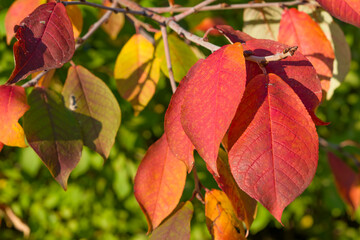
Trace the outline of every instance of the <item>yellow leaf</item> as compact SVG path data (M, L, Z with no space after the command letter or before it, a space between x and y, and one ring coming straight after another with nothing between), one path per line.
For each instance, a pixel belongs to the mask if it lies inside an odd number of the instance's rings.
M66 7L66 9L67 13L72 23L73 28L74 36L75 39L79 37L81 33L83 26L83 18L82 13L79 7L75 5L70 5Z

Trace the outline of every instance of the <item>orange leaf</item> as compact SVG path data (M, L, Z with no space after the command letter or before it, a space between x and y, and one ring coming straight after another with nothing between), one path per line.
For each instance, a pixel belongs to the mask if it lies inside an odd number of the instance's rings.
M13 2L8 11L5 18L5 26L7 38L7 44L10 44L11 40L15 35L15 33L14 29L15 25L19 25L22 20L37 8L40 4L46 2L43 0L18 0Z
M205 32L209 29L215 26L216 25L223 25L227 24L225 20L224 19L220 17L216 17L212 18L210 17L206 17L208 18L205 18L193 29L198 30ZM217 36L221 35L218 30L211 30L209 34L212 35Z
M123 13L112 13L108 20L104 23L102 25L103 30L109 35L112 40L114 40L118 37L117 36L123 27L125 22L125 17ZM110 0L103 0L103 5L106 6L110 7L112 5L111 4ZM100 16L101 16L107 11L105 10L101 10L100 12Z
M4 143L3 145L0 141L0 152L1 152L4 145Z
M73 28L74 37L75 39L79 37L81 33L83 26L83 18L82 13L79 7L75 5L68 5L66 8L67 15L68 15L71 21Z
M18 122L19 118L23 116L25 112L29 109L29 106L27 105L26 96L24 88L17 86L13 86L1 85L0 90L0 142L6 145L11 146L26 147L24 135L24 131Z
M217 176L217 169L216 162L220 143L226 132L236 111L238 105L244 92L246 80L245 60L243 54L243 49L241 43L236 43L232 45L226 45L213 53L207 58L202 63L194 74L188 76L189 80L184 95L184 99L181 110L181 122L184 130L200 155Z
M150 146L139 167L135 178L134 187L134 193L136 198L148 220L149 232L156 228L175 208L179 201L185 185L186 175L186 167L184 163L176 158L170 150L165 135L163 135L160 139L151 146Z
M212 235L214 240L220 240L224 239L229 240L238 240L245 239L245 233L244 228L242 223L236 216L235 212L231 203L224 192L215 189L210 191L206 192L205 199L205 213L207 226Z
M334 52L330 42L318 24L307 14L296 9L293 8L289 10L284 10L280 24L280 27L278 39L279 41L291 46L298 46L300 51L313 65L321 81L322 88L326 93L330 86L330 80L332 76L334 58L335 58Z
M329 163L335 179L335 183L338 191L343 200L348 204L349 204L354 212L356 211L360 204L360 173L357 173L348 166L340 159L334 154L328 151L328 157Z

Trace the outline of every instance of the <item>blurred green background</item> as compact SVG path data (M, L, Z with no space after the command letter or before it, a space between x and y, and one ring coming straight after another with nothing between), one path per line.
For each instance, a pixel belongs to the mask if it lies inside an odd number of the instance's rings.
M148 147L162 135L164 114L171 95L171 89L167 79L162 75L155 95L147 107L138 117L134 117L131 105L122 99L116 90L115 82L112 75L116 57L124 44L135 31L128 20L116 40L110 40L102 29L98 30L95 35L80 48L74 56L74 62L87 68L109 85L119 102L122 112L122 123L109 159L104 163L101 157L85 147L80 163L70 176L68 189L65 193L51 176L47 169L31 148L24 149L5 147L0 154L0 204L7 204L31 229L30 239L126 239L137 240L146 239L147 223L133 195L133 180L138 166ZM306 191L284 210L283 219L284 226L280 225L263 207L259 206L258 215L251 229L249 239L360 239L360 210L351 217L347 208L337 193L324 151L321 149L318 169L313 181ZM322 104L317 113L324 120L332 123L328 126L318 127L319 135L331 142L336 143L349 139L360 142L360 73L359 69L360 57L360 29L343 23L339 22L351 47L352 59L351 70L343 84L336 90L332 99ZM13 1L0 0L0 84L4 83L10 75L14 66L11 46L7 46L5 38L4 21L6 11ZM232 11L202 12L182 20L181 25L191 30L205 17L220 16L236 29L242 29L242 10ZM194 199L195 212L192 222L192 240L211 239L205 224L204 206ZM200 180L207 188L216 188L216 183L207 171L204 162L197 158L196 163ZM2 218L0 229L0 239L22 239L22 233L13 228ZM83 34L98 17L98 10L90 7L81 7L84 18ZM192 176L190 174L186 184L183 200L190 198L193 188ZM141 0L143 6L167 6L167 1ZM56 72L60 81L64 82L69 64ZM198 1L179 1L175 3L192 6ZM221 37L209 39L220 45L226 43ZM359 153L358 149L349 148L348 152ZM231 3L248 1L227 1ZM210 52L202 49L206 55Z

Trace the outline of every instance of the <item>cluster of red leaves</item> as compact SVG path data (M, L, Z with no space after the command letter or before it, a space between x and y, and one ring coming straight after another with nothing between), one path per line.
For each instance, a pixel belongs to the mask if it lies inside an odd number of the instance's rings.
M205 208L209 229L215 238L228 236L234 239L246 238L242 220L248 229L253 221L257 202L263 204L280 223L283 209L303 192L310 183L315 173L318 159L318 138L314 124L325 124L315 116L315 111L322 99L322 91L327 92L332 74L335 55L331 44L316 22L308 15L295 9L285 9L282 14L277 41L257 39L227 26L219 25L214 27L228 37L235 44L226 45L192 66L173 95L165 116L165 134L150 147L139 167L135 180L135 196L148 220L149 232L154 231L152 237L179 232L187 239L190 227L180 231L176 225L180 222L185 226L189 225L193 210L190 201L177 207L185 185L187 173L191 172L194 164L194 149L200 154L222 191L208 190L205 197ZM15 68L6 85L0 86L0 123L0 151L4 145L25 147L24 135L58 182L66 189L68 176L80 160L82 146L86 145L107 159L120 123L120 110L115 98L105 84L81 66L71 66L61 95L39 84L32 91L28 98L29 108L23 88L11 85L38 71L58 68L71 59L75 50L74 27L63 4L50 1L38 8L23 20L13 19L17 41L14 45ZM355 173L344 178L336 168L347 169L330 154L329 159L342 195L354 209L359 205L359 199L352 197L360 192L358 186L359 178ZM334 15L359 27L359 2L352 0L342 0L338 3L345 11L334 7L334 1L317 1ZM160 66L153 57L154 49L150 46L142 57L147 65L135 69L143 79L134 79L144 88L146 79L159 76ZM293 56L261 66L244 58L244 51L260 58L281 53L291 45L296 45L300 48ZM136 35L125 52L135 48L139 50L149 45L140 35ZM118 89L134 96L144 90L132 82L128 89ZM126 74L116 73L123 81L131 74L130 70ZM17 120L25 113L23 130ZM41 1L27 0L34 9ZM8 43L14 35L8 34ZM134 102L141 106L140 98Z

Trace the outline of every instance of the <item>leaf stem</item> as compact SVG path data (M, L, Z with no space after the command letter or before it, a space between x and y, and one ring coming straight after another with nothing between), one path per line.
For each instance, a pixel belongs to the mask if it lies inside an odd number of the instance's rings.
M194 185L195 183L193 194L190 200L190 201L195 197L203 204L205 204L205 199L201 192L201 189L204 188L199 179L197 173L196 166L194 165L192 170L194 179Z

